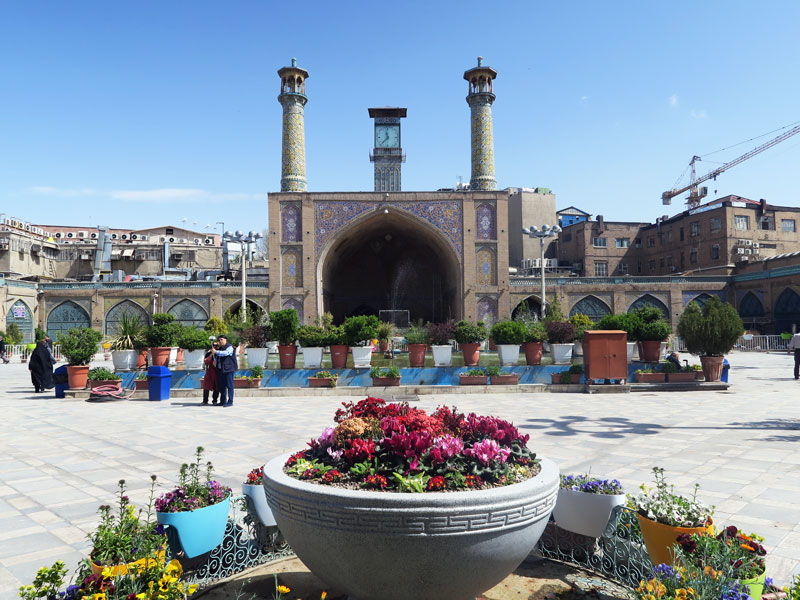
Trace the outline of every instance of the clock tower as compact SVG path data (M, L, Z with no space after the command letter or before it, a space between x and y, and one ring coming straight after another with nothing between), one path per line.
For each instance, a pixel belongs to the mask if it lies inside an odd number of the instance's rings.
M379 192L401 192L401 164L406 161L401 146L400 118L406 118L407 108L386 108L368 108L369 116L374 119L374 125L375 135L374 148L370 153L370 161L374 163L374 191Z

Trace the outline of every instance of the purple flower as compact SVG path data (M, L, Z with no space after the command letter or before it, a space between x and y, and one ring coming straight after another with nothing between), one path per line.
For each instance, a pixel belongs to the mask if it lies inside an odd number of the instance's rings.
M335 427L329 427L324 430L320 436L317 441L321 449L322 448L329 448L334 445L335 435L334 437Z
M499 457L499 443L493 439L486 439L473 445L471 449L466 449L463 451L463 455L477 459L483 466L488 466L491 461Z
M343 450L333 450L333 448L328 446L327 451L327 452L334 460L339 461L342 456L344 452Z

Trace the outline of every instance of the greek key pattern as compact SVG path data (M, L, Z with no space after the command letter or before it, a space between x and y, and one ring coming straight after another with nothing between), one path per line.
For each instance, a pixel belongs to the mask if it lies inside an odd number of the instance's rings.
M394 512L385 510L377 514L367 508L334 508L313 503L302 498L278 496L267 489L267 495L271 506L285 518L314 524L321 527L352 532L381 532L389 534L414 535L440 535L465 533L509 528L533 522L547 517L554 506L558 489L553 490L550 494L535 501L497 510L481 511L454 511L448 514L431 516L409 515L402 508Z

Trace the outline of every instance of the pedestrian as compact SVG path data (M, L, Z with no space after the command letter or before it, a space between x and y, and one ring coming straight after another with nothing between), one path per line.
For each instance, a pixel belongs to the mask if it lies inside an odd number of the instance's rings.
M675 364L679 371L681 371L682 367L679 354L674 351L667 355L666 360Z
M221 406L232 406L234 398L234 387L233 382L234 374L238 367L235 355L235 349L232 345L228 343L227 336L223 334L218 336L218 349L212 347L211 351L215 358L217 370L218 384Z
M218 343L214 341L211 348L206 352L204 358L205 372L202 381L203 397L202 404L208 404L209 392L213 392L212 397L212 405L218 405L219 389L218 384L217 369L214 363L214 356L211 350L218 348Z
M44 338L38 342L29 359L28 363L32 382L37 394L53 387L53 369L54 361L47 348Z
M49 335L50 334L45 334L44 339L47 348L52 358L54 363L58 361L57 360L54 354L53 342Z
M797 380L800 378L800 331L793 335L789 343L788 348L789 353L794 352L794 379Z
M3 335L0 335L0 358L5 363L3 364L8 364L10 360L6 358L6 345L4 341Z

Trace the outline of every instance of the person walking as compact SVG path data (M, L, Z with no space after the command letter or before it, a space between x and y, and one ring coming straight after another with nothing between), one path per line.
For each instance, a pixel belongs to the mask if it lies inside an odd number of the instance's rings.
M202 381L203 397L202 404L208 405L209 392L213 392L212 397L212 405L217 405L219 396L217 369L214 363L214 357L212 350L219 347L216 341L212 343L212 348L206 352L204 358L205 372Z
M794 379L796 380L800 379L800 332L796 332L792 337L789 343L787 348L790 354L794 350Z
M53 369L54 361L48 349L44 340L42 339L36 345L28 361L31 379L37 394L53 387Z
M234 374L238 367L235 355L235 349L232 345L228 343L227 336L223 334L218 336L218 346L217 350L212 347L211 351L215 358L216 363L221 406L232 406L234 398L234 388L233 384Z
M6 345L4 341L3 335L0 335L0 358L5 363L3 364L8 364L10 361L6 357Z

